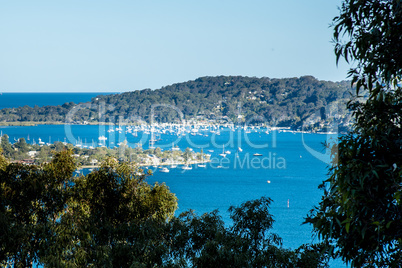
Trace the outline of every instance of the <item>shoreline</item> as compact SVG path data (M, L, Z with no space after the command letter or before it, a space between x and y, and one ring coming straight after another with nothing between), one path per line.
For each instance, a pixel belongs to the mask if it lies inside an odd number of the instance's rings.
M27 126L50 125L86 125L97 126L95 125L104 126L119 126L118 124L109 122L95 122L77 123L55 122L44 122L28 121L23 122L0 122L0 127L15 126ZM291 129L291 127L270 127L271 131L288 132L298 133L319 134L336 134L335 132L327 131L317 131L295 130ZM209 123L186 124L168 123L163 123L159 125L166 126L172 125L175 126L184 126L182 125L189 126L208 126L213 127L211 126L226 127L233 126L233 124ZM135 126L142 125L137 123L126 123L123 125L130 126ZM254 127L265 128L268 126L247 126L250 127ZM146 124L150 126L152 124Z
M188 163L175 162L173 163L168 163L150 164L141 164L137 163L138 167L154 166L158 167L161 166L181 165L187 165L200 164L212 162L209 160L205 160L203 161L191 161ZM100 165L84 165L77 168L80 169L100 168Z
M116 124L104 122L88 122L84 124L85 123L77 123L57 122L50 122L30 121L22 121L20 122L0 122L0 126L28 126L47 125L116 125ZM125 124L128 125L132 125L130 124Z

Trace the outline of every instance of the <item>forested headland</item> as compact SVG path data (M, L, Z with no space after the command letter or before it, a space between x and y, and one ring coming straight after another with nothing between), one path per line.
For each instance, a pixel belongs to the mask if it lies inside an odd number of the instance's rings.
M272 126L291 127L296 129L309 120L311 124L316 124L321 120L321 127L333 119L334 114L339 120L339 124L343 126L348 124L349 120L346 110L346 103L351 97L350 82L346 81L339 82L321 81L311 76L303 76L299 78L287 78L277 79L236 76L219 76L215 77L202 77L195 80L174 84L154 90L146 89L110 95L101 95L86 103L77 104L70 102L59 106L29 107L8 108L0 110L0 123L5 124L13 122L64 123L83 123L118 122L119 118L128 123L133 123L141 121L149 122L181 122L181 120L224 120L235 123L247 124L266 123ZM316 119L310 119L314 114Z

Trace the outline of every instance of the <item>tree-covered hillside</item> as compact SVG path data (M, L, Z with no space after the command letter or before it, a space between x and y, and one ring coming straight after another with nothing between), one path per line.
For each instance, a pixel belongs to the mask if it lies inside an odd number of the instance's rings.
M202 118L207 119L217 119L222 118L234 122L265 122L272 125L296 127L313 114L321 113L321 119L325 119L325 115L332 111L328 111L328 107L340 107L343 114L345 103L349 98L350 83L346 81L338 82L320 81L311 76L305 76L298 78L289 78L277 79L235 76L218 76L216 77L202 77L195 80L171 85L155 90L147 89L111 95L99 96L84 104L67 103L61 106L30 107L26 106L17 108L0 110L0 122L30 121L43 122L117 122L122 119L126 122L134 122L139 120L161 122L176 122L182 119Z

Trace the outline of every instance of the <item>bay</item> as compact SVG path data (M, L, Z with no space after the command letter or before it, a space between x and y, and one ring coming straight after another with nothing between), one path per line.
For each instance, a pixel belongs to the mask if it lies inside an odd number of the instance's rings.
M280 132L274 131L267 134L261 129L248 134L240 129L233 131L227 128L221 128L219 135L209 133L193 136L189 134L180 137L172 134L162 134L156 146L166 150L170 149L173 143L178 145L182 151L188 147L198 152L203 149L205 153L211 154L212 161L203 169L194 164L192 170L170 169L170 173L161 173L158 168L153 168L154 175L149 178L149 182L165 182L177 196L179 200L178 214L189 209L194 209L197 214L208 212L218 209L225 222L230 222L227 210L232 205L236 206L247 200L256 199L262 196L268 196L274 201L271 207L271 212L276 220L273 231L282 236L284 247L295 248L304 243L312 243L311 226L301 225L310 209L319 202L322 193L317 186L325 179L327 171L327 165L314 157L305 149L305 144L319 152L324 148L322 144L326 139L326 135L303 133ZM107 137L107 146L113 147L118 143L126 140L129 145L134 147L142 143L144 150L148 148L149 134L140 131L136 137L125 132L124 126L122 133L108 132L109 126L83 125L39 125L35 126L10 126L0 127L1 133L8 135L11 142L23 137L30 143L37 143L40 139L46 142L64 141L74 144L98 145L100 135ZM224 158L218 155L224 150L232 152ZM240 146L243 152L237 152ZM263 156L254 156L255 152Z
M154 171L148 182L165 182L179 199L177 214L193 208L198 215L218 209L226 224L231 224L227 209L232 205L237 206L246 201L266 196L273 199L270 211L275 220L273 231L283 237L283 247L293 249L305 243L318 242L312 235L312 226L302 224L309 211L320 202L322 193L317 186L327 178L328 167L326 163L314 156L325 155L323 144L329 136L320 134L272 131L267 134L264 129L255 129L250 132L240 128L233 130L220 126L219 133L203 132L178 136L170 132L159 134L159 141L154 145L168 151L174 143L183 151L188 147L197 152L202 151L211 155L212 161L204 168L193 165L193 170L183 170L179 167L175 169L171 168L169 173L161 173L158 168L148 167ZM24 137L28 143L38 143L39 139L45 142L65 141L74 144L89 146L99 146L99 137L107 137L104 146L115 147L118 143L126 140L129 146L134 147L141 145L146 150L149 146L150 133L139 132L135 135L126 131L128 127L122 126L122 131L116 131L116 127L98 125L39 125L35 126L0 126L0 134L7 134L11 142L15 142L18 138ZM71 101L75 102L88 101L99 93L40 93L46 95L27 95L25 99L20 97L22 93L10 93L8 101L4 101L5 92L0 97L0 108L8 107L59 104ZM346 267L339 261L331 262L331 267ZM220 154L224 151L231 151L224 159ZM254 156L255 152L262 156ZM68 94L63 96L57 94Z

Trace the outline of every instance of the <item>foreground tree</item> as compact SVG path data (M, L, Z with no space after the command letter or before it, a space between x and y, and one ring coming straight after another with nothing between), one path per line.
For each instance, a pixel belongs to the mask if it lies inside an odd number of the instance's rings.
M149 263L162 263L157 251L148 245L161 238L155 234L162 235L157 226L172 217L177 205L177 199L164 184L150 185L144 181L148 176L137 168L109 160L100 169L85 176L75 177L72 172L77 168L72 157L72 151L68 150L56 154L48 165L25 165L9 163L0 155L0 265L18 267L31 267L36 262L48 267L84 267L91 265L98 267L128 267L132 264L138 262L145 265Z
M338 59L343 57L348 61L356 61L358 65L349 72L358 95L362 89L369 94L367 99L349 103L349 108L353 111L355 119L354 131L340 138L338 147L334 148L334 164L331 170L331 176L323 183L324 194L322 202L310 214L306 221L313 224L314 230L323 238L332 243L335 256L341 256L343 260L350 262L353 267L402 267L402 205L401 201L402 179L402 91L400 83L402 68L402 3L398 0L347 0L343 2L340 16L334 19L334 35L336 43L335 51ZM343 43L344 35L349 38Z
M172 265L179 267L284 267L327 267L329 257L323 244L309 245L303 245L295 250L281 248L282 242L280 237L272 231L274 221L269 209L272 199L265 197L259 199L248 201L237 207L233 206L229 208L230 217L233 221L231 226L226 227L220 215L215 211L198 216L192 211L184 212L177 218L173 218L168 225L170 255L166 264L168 268Z
M43 253L47 250L48 242L54 235L51 227L59 219L59 215L64 211L69 194L68 186L71 181L72 174L76 168L70 155L71 151L66 151L55 156L51 163L41 166L34 165L30 166L18 164L8 164L0 159L0 224L1 228L0 255L0 264L16 267L32 267L33 263L38 261Z
M100 267L129 267L136 263L148 266L159 265L163 262L163 254L157 247L163 240L162 233L157 229L173 216L177 206L177 199L164 184L158 184L150 185L145 181L148 175L143 173L139 168L131 166L125 163L119 164L115 159L109 159L97 170L92 172L85 176L75 177L71 199L67 202L68 210L60 219L60 224L57 229L59 234L54 244L54 253L47 256L41 260L49 266L59 266L63 265L85 267L89 266ZM57 250L62 247L62 251Z
M9 158L13 158L15 152L14 148L13 148L11 143L9 142L9 138L7 134L4 134L4 135L0 137L0 148L1 148L3 153L5 157Z
M327 267L328 256L323 245L303 245L296 250L284 249L279 236L271 232L274 221L269 209L272 200L266 197L246 202L238 207L230 207L229 212L233 223L232 227L226 227L217 211L198 216L191 211L174 218L174 213L177 207L177 199L163 183L151 185L146 182L147 176L140 168L119 162L111 158L104 162L100 168L84 176L74 176L75 165L71 149L56 154L50 163L42 165L32 165L10 164L0 153L0 267L32 267L35 263L47 267L243 267Z

